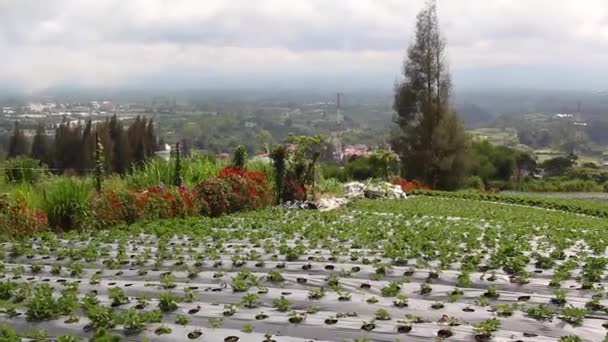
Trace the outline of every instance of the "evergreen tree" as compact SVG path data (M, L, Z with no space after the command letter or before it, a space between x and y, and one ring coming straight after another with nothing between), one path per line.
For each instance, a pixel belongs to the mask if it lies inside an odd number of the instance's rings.
M135 166L138 166L143 164L146 158L145 140L146 128L146 119L143 119L139 116L137 116L136 120L128 127L127 132L129 143L132 148L132 161Z
M22 130L18 121L15 121L13 135L11 136L9 141L8 158L14 158L20 156L28 155L29 150L28 147L28 142Z
M395 120L400 129L397 136L393 138L393 147L401 156L404 177L419 179L434 187L449 188L457 187L468 171L469 165L467 158L469 147L469 142L456 114L452 112L450 103L451 81L445 51L445 41L440 33L436 1L430 0L417 16L416 33L415 39L408 49L403 69L403 81L396 84L394 108L397 113ZM447 168L460 166L457 178L445 179Z
M40 123L37 128L35 136L34 135L31 151L31 158L41 161L40 162L49 166L52 164L52 152L50 143L48 138L46 132L44 125Z
M159 144L157 143L157 139L154 127L153 119L149 119L146 125L145 140L144 138L145 144L146 157L154 157L155 153L159 148ZM163 148L165 146L160 146Z
M83 153L82 138L82 126L79 121L78 125L72 126L68 120L64 119L62 123L58 125L56 131L54 149L54 159L53 166L63 172L69 171L71 172L82 173L84 168L82 157Z
M109 130L110 136L113 146L113 158L111 163L112 171L120 174L124 174L128 171L131 164L131 151L125 131L122 124L115 114L110 120L109 125Z
M86 123L84 130L82 134L82 144L81 142L82 150L82 167L88 171L94 169L96 164L95 165L96 142L95 133L93 129L92 120L88 119Z

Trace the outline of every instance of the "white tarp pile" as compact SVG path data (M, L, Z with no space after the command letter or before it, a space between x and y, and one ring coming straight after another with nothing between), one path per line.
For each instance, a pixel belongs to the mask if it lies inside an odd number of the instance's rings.
M407 198L406 194L399 185L395 185L387 182L371 183L365 184L358 182L351 182L344 185L343 189L347 198L365 197L374 199L377 198Z

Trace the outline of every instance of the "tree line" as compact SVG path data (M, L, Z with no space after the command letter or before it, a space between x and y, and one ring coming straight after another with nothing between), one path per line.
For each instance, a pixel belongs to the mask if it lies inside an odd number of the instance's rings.
M31 143L25 135L19 123L15 122L14 130L9 142L8 159L27 156L37 160L58 173L69 172L80 174L90 173L95 167L95 156L98 140L102 148L105 172L123 174L129 171L132 167L140 165L157 151L159 146L153 120L138 116L126 129L122 122L115 115L102 122L93 123L90 119L84 122L71 123L66 119L54 128L54 135L47 135L47 130L43 123L39 124Z

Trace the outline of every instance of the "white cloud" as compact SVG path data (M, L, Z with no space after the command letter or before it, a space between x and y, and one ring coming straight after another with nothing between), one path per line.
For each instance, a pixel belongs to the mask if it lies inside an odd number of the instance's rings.
M0 0L0 50L2 54L0 77L30 88L42 88L58 83L71 83L98 86L119 85L127 80L174 69L199 71L262 72L355 72L376 73L391 76L399 72L403 55L412 36L416 13L423 6L424 0L255 0L44 0ZM448 42L453 71L507 65L570 65L574 67L606 69L605 61L608 56L608 2L600 0L439 0L440 19Z

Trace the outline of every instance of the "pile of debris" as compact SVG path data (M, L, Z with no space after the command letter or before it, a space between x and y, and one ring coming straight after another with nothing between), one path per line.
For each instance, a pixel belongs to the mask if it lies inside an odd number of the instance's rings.
M364 184L359 182L352 182L344 185L343 188L347 198L351 199L354 198L363 197L371 199L387 198L404 199L408 197L402 189L400 185L396 185L386 182Z
M364 184L359 182L351 182L343 185L343 190L346 197L323 197L316 201L291 201L283 203L283 207L290 209L307 210L315 210L326 211L335 209L346 204L352 200L359 198L379 199L383 198L404 199L408 197L402 189L400 185L396 185L386 182Z

